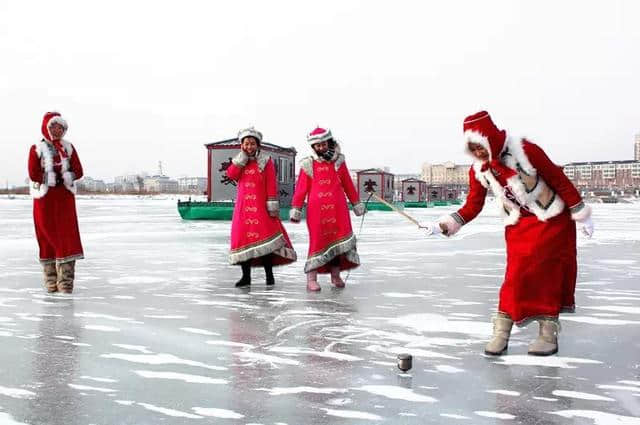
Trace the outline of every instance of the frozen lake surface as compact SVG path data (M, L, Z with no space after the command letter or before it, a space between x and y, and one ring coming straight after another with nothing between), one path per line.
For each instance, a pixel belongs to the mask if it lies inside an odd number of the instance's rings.
M256 270L250 291L233 288L241 270L227 264L229 222L181 221L173 199L78 198L78 212L86 259L78 262L73 296L47 295L42 286L29 198L0 199L0 424L274 424L592 424L640 424L640 204L594 205L596 232L592 241L579 237L579 271L576 314L563 316L558 355L547 358L526 356L527 346L537 333L537 325L518 330L511 339L509 354L495 359L482 355L484 346L489 337L505 260L502 224L489 204L485 212L453 239L425 238L404 218L390 211L366 214L358 246L363 265L350 274L345 290L332 289L323 275L321 293L306 293L303 270L307 246L306 224L285 223L300 258L296 264L275 269L277 284L272 290L265 288L263 271ZM433 219L453 208L406 209L419 219ZM405 375L396 368L397 353L412 353L415 366ZM354 231L359 232L360 219L352 216Z

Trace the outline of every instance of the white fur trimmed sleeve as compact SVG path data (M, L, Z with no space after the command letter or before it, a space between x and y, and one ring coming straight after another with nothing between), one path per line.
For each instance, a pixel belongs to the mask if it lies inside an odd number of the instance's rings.
M277 200L268 200L267 203L267 209L269 213L275 213L279 211L279 201Z
M574 220L579 222L587 219L591 217L591 207L582 201L577 204L571 207L570 206L571 218Z

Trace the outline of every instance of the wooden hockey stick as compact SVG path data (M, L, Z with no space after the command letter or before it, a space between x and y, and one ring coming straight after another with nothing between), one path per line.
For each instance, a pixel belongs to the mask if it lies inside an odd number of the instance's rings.
M371 192L373 197L374 198L389 207L415 224L419 227L420 227L418 220L417 220L406 213L397 208L396 206L388 202L379 196L374 192Z

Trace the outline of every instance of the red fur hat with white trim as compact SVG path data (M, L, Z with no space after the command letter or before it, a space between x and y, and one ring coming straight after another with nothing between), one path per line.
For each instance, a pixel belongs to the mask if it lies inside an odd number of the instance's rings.
M59 112L48 112L44 114L41 131L46 140L53 142L52 137L49 130L52 125L56 123L61 125L64 129L63 137L66 133L68 126L66 120L64 120Z
M320 127L316 127L315 129L308 134L307 139L309 144L312 145L326 141L331 140L333 137L331 132L329 129L325 129Z
M468 143L474 143L482 145L489 152L490 156L489 160L499 159L499 156L503 149L506 139L506 132L497 128L493 122L488 112L482 111L465 118L463 125L466 152L471 153L468 148Z

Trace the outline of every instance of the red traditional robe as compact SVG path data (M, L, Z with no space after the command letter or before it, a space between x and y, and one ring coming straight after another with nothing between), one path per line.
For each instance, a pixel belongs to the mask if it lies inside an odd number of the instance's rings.
M453 215L462 225L474 219L482 210L487 192L487 187L491 187L498 201L517 208L507 215L505 233L507 256L505 277L501 288L498 311L508 315L520 326L532 320L547 317L556 317L562 312L573 312L575 308L574 292L577 274L576 247L576 227L572 217L572 212L581 210L584 205L579 193L560 168L551 161L540 147L525 140L510 140L500 162L511 170L523 172L522 167L532 175L537 173L539 185L546 184L559 198L553 198L543 210L533 197L527 198L528 194L533 194L535 190L523 192L517 176L508 182L504 175L486 174L489 178L493 175L496 180L482 184L484 174L476 164L469 171L470 191L464 206Z
M343 155L338 153L333 160L328 161L314 157L310 157L303 160L292 201L292 208L301 210L305 200L308 196L307 205L306 220L309 233L309 244L308 257L304 268L305 272L316 270L320 273L330 273L329 261L339 256L339 263L340 271L357 267L360 263L356 247L356 238L352 231L351 221L345 193L352 205L358 204L359 198L348 171Z
M297 258L286 231L282 225L278 215L271 217L268 210L276 211L279 209L278 202L278 193L275 169L273 162L269 156L263 153L259 153L256 159L249 160L245 167L241 167L232 163L227 170L227 176L238 183L237 195L235 203L231 229L231 251L229 259L230 264L237 264L251 259L251 265L255 267L262 265L261 257L273 253L272 261L274 266L282 265L294 262Z
M82 178L83 174L82 166L76 150L71 144L65 141L56 141L58 149L47 140L32 146L29 154L28 169L31 182L31 191L34 198L33 205L33 215L36 235L39 246L39 258L41 263L62 263L83 258L83 250L80 238L75 202L75 187L73 181ZM61 157L59 149L64 149L67 155L65 161Z

